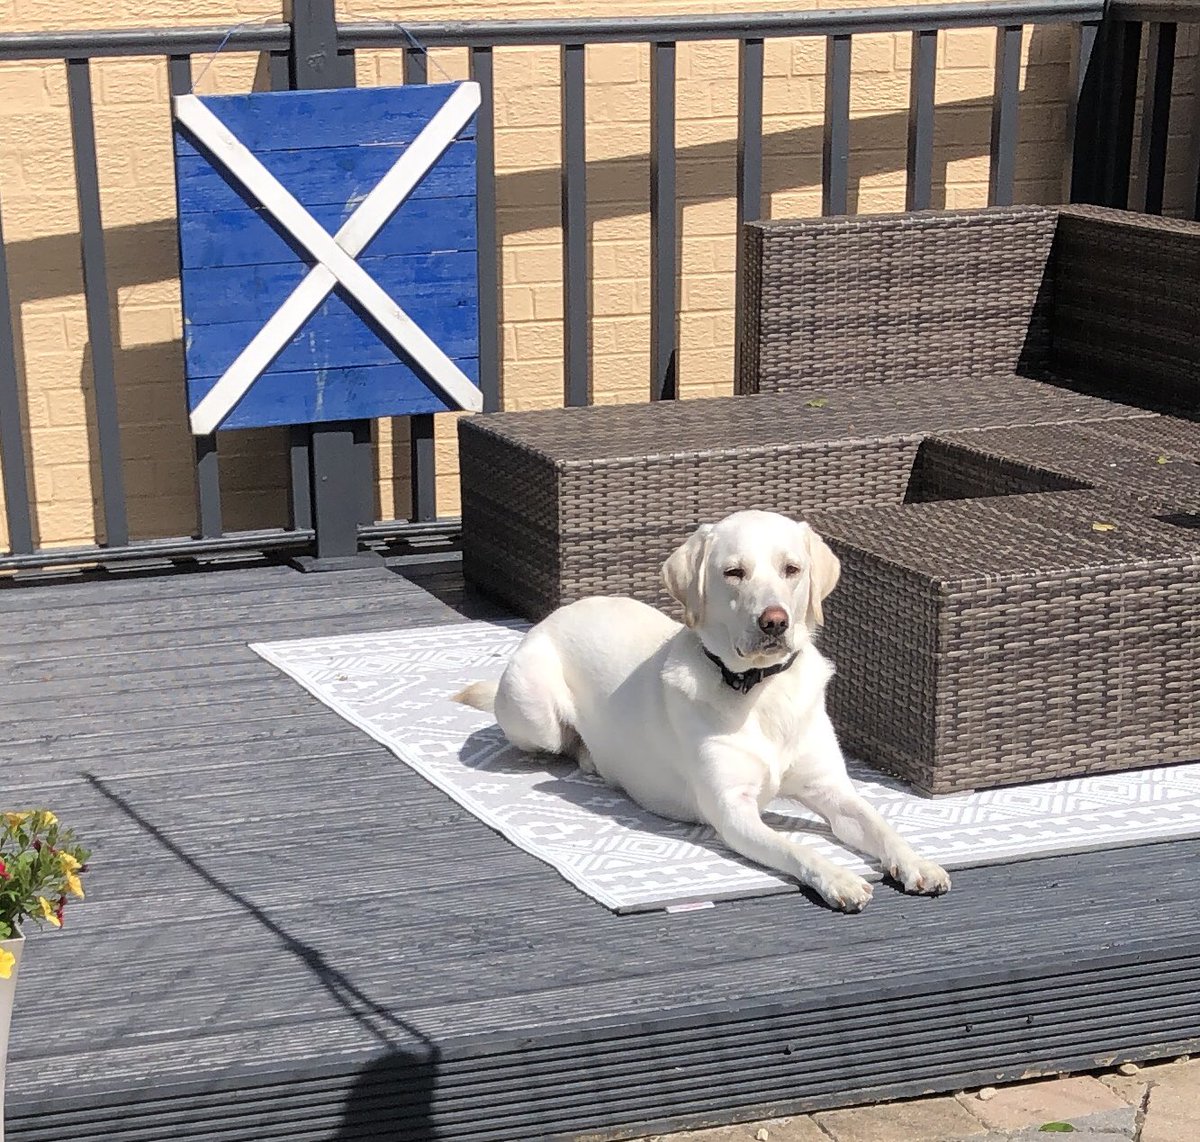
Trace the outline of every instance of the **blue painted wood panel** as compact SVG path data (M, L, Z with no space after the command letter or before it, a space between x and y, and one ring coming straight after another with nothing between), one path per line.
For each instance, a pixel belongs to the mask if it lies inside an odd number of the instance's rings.
M264 307L277 308L308 273L308 265L295 261L253 266L227 266L186 269L182 274L182 284L189 326L197 326L245 321L249 313L258 314ZM473 298L477 267L475 251L359 258L358 262L383 289L407 308L411 300L433 291L447 300Z
M445 401L410 368L399 363L382 366L355 366L305 372L266 374L257 381L221 427L225 428L247 428L440 412L448 410ZM189 406L194 407L214 383L215 378L199 378L188 381ZM478 384L477 359L462 359L458 363L468 377Z
M285 238L266 212L245 207L240 210L183 214L179 219L181 262L183 269L212 266L257 265L298 260L291 240ZM363 256L426 254L436 252L472 250L476 248L476 209L474 197L458 197L431 202L427 200L405 203L366 248ZM315 206L309 213L329 232L334 234L353 212L354 207Z
M364 319L356 307L336 294L329 298L272 363L267 372L328 368L349 362L374 365L388 363L397 359L389 341L375 334L369 318ZM450 358L473 357L478 353L478 308L474 301L458 299L450 288L440 292L428 291L405 306L406 311L423 330L438 330L437 343ZM197 378L222 375L262 326L257 320L207 325L188 324L183 332L188 376Z
M175 148L188 401L193 409L307 274L312 260L264 210L249 203L221 167L178 128ZM385 175L458 84L308 92L286 92L204 98L204 102L331 235L335 233ZM478 272L476 248L476 156L473 120L447 149L356 260L471 380L478 384ZM440 393L403 353L399 354L359 306L335 288L265 370L220 427L236 428L437 412L448 408Z
M404 87L355 88L300 92L286 91L203 97L204 104L254 153L375 145L386 143L410 144L459 84L429 84ZM176 134L176 154L195 153L194 142L183 131ZM472 121L460 133L459 138L475 138L475 127Z
M277 151L260 156L265 168L307 208L328 205L353 208L378 184L404 152L403 145L383 144L371 147L342 147L322 150L318 162L310 151ZM205 157L195 153L178 158L176 165L177 177L186 188L186 198L181 204L182 212L205 212L240 209L246 202L234 179L213 167ZM475 194L475 142L469 139L453 143L410 194L410 200Z

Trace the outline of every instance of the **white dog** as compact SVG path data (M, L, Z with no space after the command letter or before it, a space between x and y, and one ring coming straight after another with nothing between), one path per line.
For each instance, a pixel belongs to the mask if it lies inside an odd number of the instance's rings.
M509 741L522 750L567 755L658 815L682 821L709 823L732 850L808 884L834 908L858 912L872 896L871 884L765 824L760 811L778 794L794 799L823 817L841 842L874 858L909 892L936 895L949 891L950 879L942 867L922 858L854 791L823 698L833 670L811 641L822 620L822 602L835 586L841 569L835 554L808 525L768 512L744 511L700 528L669 557L662 571L667 588L684 609L685 627L632 598L588 598L560 608L528 632L498 684L475 683L456 697L480 710L492 710Z

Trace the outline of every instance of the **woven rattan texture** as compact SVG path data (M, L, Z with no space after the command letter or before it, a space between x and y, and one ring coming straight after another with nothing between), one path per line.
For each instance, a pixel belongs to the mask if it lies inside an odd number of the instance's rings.
M799 516L819 508L901 504L908 493L920 444L930 433L960 431L975 425L998 426L1144 416L1139 411L1015 377L1010 399L999 403L986 381L913 384L902 394L885 385L837 389L802 400L785 393L713 400L500 414L460 420L464 572L471 582L528 617L539 619L560 604L592 594L630 594L665 607L672 605L661 584L660 564L696 525L751 505Z
M1195 531L1146 516L1143 504L1106 491L1076 491L813 514L810 518L843 559L844 577L829 607L821 644L839 665L830 693L831 712L847 747L933 794L1200 758L1200 705L1195 698L1200 669L1200 544Z
M1200 230L1200 225L1176 220L1090 208L1073 208L1062 211L1056 232L1050 273L1054 282L1052 370L1086 391L1126 399L1179 415L1200 418Z
M1041 377L1049 368L1049 288L1046 274L1058 213L1043 207L1013 207L993 210L756 223L745 228L746 303L742 311L740 393L807 390L863 382L906 385L917 379L1006 376L1018 371Z

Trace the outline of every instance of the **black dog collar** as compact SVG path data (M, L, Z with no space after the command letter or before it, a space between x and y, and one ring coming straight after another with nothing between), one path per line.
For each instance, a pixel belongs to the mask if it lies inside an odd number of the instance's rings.
M702 645L702 649L707 657L720 668L723 682L736 691L746 695L756 686L765 679L783 672L792 666L798 657L798 652L785 661L766 668L753 668L739 673L731 671L722 660Z

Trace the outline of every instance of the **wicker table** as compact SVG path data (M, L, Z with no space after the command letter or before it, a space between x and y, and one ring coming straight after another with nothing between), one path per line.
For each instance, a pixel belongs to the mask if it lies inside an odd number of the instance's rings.
M921 494L909 488L922 441L931 434L1009 425L1049 425L1087 420L1138 418L1151 415L1014 376L1000 393L988 382L915 383L901 392L890 386L846 387L798 399L787 394L500 414L459 420L464 573L468 580L527 617L538 619L560 605L588 595L626 593L664 607L673 605L661 584L660 567L671 550L698 524L750 506L799 515L815 509L899 504ZM1048 476L1044 488L1078 488L1079 481Z
M1196 530L1147 515L1142 500L1092 490L934 502L809 516L843 561L843 579L828 607L821 647L838 663L829 706L846 748L928 793L938 794L1190 760L1200 757L1200 544Z

